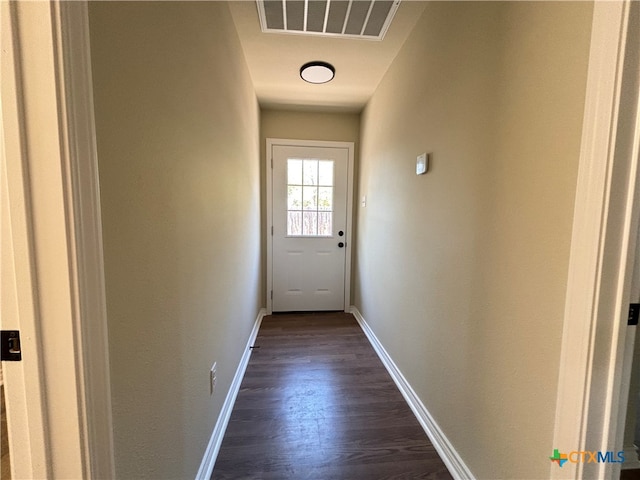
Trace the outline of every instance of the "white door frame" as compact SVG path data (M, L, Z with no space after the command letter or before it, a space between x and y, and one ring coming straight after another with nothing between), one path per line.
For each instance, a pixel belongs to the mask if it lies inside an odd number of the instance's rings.
M3 191L2 248L2 326L6 329L19 329L21 333L23 361L3 363L13 478L114 478L111 406L99 190L95 136L87 2L44 2L0 2L2 31L2 185Z
M592 30L582 141L577 186L567 289L553 447L563 451L622 451L624 411L620 411L621 400L624 395L624 353L627 331L626 324L640 211L638 199L638 160L640 140L639 99L638 89L628 88L638 70L638 39L627 39L630 3L626 0L613 2L595 2ZM551 478L616 478L620 463L575 463L566 462L562 469L551 463Z
M267 248L267 271L266 292L267 314L272 314L273 266L273 206L272 197L273 193L272 170L273 164L272 147L277 145L288 146L338 148L346 148L348 152L347 206L347 214L345 256L344 311L349 311L350 305L351 265L353 237L352 223L353 219L353 202L354 142L348 142L280 139L268 138L266 148L266 206L267 222L266 226Z

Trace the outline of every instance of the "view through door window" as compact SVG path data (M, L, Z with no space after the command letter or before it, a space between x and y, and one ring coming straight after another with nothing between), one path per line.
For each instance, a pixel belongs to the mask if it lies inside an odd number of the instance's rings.
M326 237L332 236L334 178L334 160L304 159L288 159L287 164L287 236Z

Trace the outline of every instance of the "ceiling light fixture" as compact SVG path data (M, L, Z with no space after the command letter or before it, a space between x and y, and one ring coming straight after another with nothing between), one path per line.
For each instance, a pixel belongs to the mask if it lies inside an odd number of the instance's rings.
M304 64L300 69L300 75L302 79L309 83L318 84L326 83L332 80L335 75L335 69L331 64L320 61L314 61Z

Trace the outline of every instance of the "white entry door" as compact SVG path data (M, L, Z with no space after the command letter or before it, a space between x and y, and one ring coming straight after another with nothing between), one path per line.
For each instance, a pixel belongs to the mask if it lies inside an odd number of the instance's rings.
M271 149L272 161L272 312L296 311L345 310L345 271L347 260L347 231L348 185L350 150L345 147L282 145L272 144Z

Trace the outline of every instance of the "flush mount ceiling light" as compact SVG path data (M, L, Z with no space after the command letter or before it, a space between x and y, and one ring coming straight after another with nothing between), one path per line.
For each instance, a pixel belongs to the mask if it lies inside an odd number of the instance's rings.
M315 61L304 64L300 69L300 75L302 79L309 83L318 84L326 83L332 80L335 74L335 69L331 64L320 61Z

